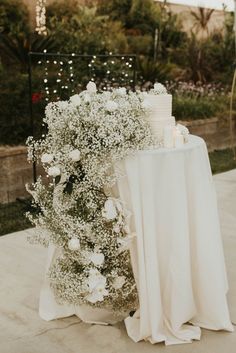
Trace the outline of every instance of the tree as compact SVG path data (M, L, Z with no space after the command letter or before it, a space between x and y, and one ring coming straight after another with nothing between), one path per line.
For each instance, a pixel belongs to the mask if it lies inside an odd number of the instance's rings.
M194 20L194 25L193 27L203 35L206 34L208 35L209 33L209 23L214 12L214 9L208 9L201 7L200 7L196 10L198 11L190 11L191 14L195 21Z

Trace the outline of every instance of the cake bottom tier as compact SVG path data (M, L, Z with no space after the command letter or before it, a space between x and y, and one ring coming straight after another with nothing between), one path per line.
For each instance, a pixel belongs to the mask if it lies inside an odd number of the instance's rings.
M163 135L164 129L166 126L170 126L174 127L176 123L175 118L175 117L171 116L173 117L159 119L151 118L150 117L149 122L151 129L152 133L159 139L157 140L161 140L163 139Z

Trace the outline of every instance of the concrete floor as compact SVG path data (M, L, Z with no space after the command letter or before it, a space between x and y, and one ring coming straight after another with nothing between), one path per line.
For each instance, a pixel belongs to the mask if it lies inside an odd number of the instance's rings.
M1 237L0 242L0 353L125 353L129 352L142 353L162 352L169 353L234 353L236 349L236 333L217 332L202 330L202 339L193 343L166 347L164 344L153 345L145 342L135 343L127 336L124 325L122 323L113 327L83 324L77 317L73 317L47 322L41 320L37 313L40 287L42 283L46 253L46 249L28 244L26 238L34 230L28 230ZM214 177L218 198L218 202L230 288L229 296L228 296L232 321L236 324L236 170L220 174Z

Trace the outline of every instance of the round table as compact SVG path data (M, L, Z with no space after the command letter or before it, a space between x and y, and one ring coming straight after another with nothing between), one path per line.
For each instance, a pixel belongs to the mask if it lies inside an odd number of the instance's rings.
M146 340L155 343L163 341L167 344L187 343L195 339L200 339L201 327L214 330L221 330L234 331L229 316L226 295L228 288L215 194L206 145L201 138L194 136L189 136L189 142L182 147L171 149L162 148L153 150L140 151L122 161L115 166L117 172L125 175L118 180L118 192L127 209L131 210L130 227L135 236L130 248L132 265L138 289L139 299L139 308L133 316L124 319L128 334L134 341ZM56 303L46 278L40 297L40 316L47 320L76 314L85 322L110 323L114 321L105 310L68 306L59 307ZM48 262L48 267L55 253L55 248L51 247Z

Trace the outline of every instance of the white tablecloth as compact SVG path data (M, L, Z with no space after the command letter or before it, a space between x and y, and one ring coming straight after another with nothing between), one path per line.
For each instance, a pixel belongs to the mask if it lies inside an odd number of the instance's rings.
M181 148L141 151L118 164L116 168L127 175L118 182L119 193L127 208L132 210L131 229L137 235L131 246L131 256L134 273L138 287L140 308L133 316L124 319L128 334L134 341L149 340L152 344L163 341L167 344L172 344L190 342L194 339L200 339L200 327L216 330L223 330L234 331L229 316L226 295L228 288L217 210L216 198L205 142L199 137L190 136L190 142ZM46 279L40 297L40 316L47 320L77 314L84 322L111 323L115 321L106 311L95 311L94 309L70 306L60 306L56 304ZM56 250L51 246L48 266Z

